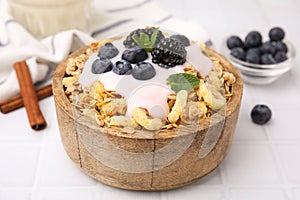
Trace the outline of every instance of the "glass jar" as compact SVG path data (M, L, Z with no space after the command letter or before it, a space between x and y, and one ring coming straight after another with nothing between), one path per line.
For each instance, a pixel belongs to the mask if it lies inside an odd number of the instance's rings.
M56 33L62 31L70 29L76 29L87 32L89 28L90 8L91 0L8 0L9 10L12 16L18 21L30 32L37 38L42 38Z

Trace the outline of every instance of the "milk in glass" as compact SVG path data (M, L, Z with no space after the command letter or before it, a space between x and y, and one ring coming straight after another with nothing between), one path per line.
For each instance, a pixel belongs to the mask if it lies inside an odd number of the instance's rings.
M28 31L38 38L42 38L56 33L64 30L73 29L78 29L83 31L87 31L89 27L90 7L91 0L8 0L9 5L9 9L12 16L24 26Z

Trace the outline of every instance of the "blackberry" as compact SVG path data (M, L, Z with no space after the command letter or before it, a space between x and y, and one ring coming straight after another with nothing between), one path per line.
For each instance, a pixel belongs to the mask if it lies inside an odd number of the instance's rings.
M181 64L185 63L187 54L186 50L183 44L180 42L176 40L170 38L167 38L163 39L156 45L151 53L152 57L152 62L157 64L162 67L167 68L173 67L177 65L181 65Z
M139 38L141 34L142 33L146 34L150 39L153 33L157 28L153 27L150 28L140 29L137 29L131 32L123 42L123 43L126 48L131 48L139 46L133 38L134 35L137 35ZM159 30L158 31L155 43L155 46L160 40L164 39L164 37L163 33Z

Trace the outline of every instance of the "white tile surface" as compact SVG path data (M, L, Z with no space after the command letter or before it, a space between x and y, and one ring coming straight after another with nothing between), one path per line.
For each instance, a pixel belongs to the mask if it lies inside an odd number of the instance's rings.
M294 199L300 199L300 188L295 188L294 190L293 188Z
M221 164L221 169L225 176L227 182L232 185L239 185L243 184L248 185L259 185L268 184L275 185L280 183L280 179L277 170L271 151L268 145L262 144L233 144L229 153L226 159Z
M235 188L231 190L232 198L232 200L275 200L283 200L288 199L288 196L282 189L278 188L262 188L236 189Z
M3 200L30 200L32 196L31 192L27 190L21 189L17 190L19 189L3 189L1 190L0 191L0 199Z
M141 199L146 200L155 200L160 199L161 194L158 192L150 192L134 191L130 191L119 189L113 188L109 186L105 185L102 185L102 189L100 192L98 189L98 195L97 195L99 199L103 199L126 200L137 200Z
M255 95L255 102L253 102L257 104L260 103L268 104L270 107L275 108L287 108L285 107L292 108L299 107L300 98L300 94L297 89L297 88L292 80L290 79L291 77L286 74L286 75L282 77L282 78L270 85L258 86L249 86L249 90L254 97Z
M55 108L54 101L53 97L49 98L47 98L39 102L41 109L47 122L47 131L44 135L44 136L46 143L50 143L61 144L61 141L58 126L57 121Z
M34 181L35 173L37 166L39 154L39 147L35 146L27 145L0 145L0 156L1 160L0 169L0 187L29 187L33 185Z
M252 122L250 114L252 109L254 106L254 104L247 104L243 102L241 108L239 117L238 121L234 138L235 138L234 142L241 141L266 141L267 139L267 135L264 127L262 126L257 125L253 123Z
M294 184L300 185L300 172L299 174L300 164L299 159L300 145L296 144L297 145L289 144L284 144L280 145L277 145L276 152L278 155L280 159L284 169L284 173L286 176L289 182L289 183Z
M298 128L299 122L299 110L294 108L280 108L278 109L273 109L273 113L272 122L266 126L266 129L270 138L273 140L281 141L286 140L298 141L300 140L300 136ZM300 108L300 103L299 106Z
M24 108L23 108L21 109L20 109L4 115L4 114L0 113L0 144L5 144L10 143L14 144L18 143L22 143L26 144L31 143L37 143L37 144L41 142L45 134L41 134L44 132L39 132L33 131L30 127L28 122L26 113ZM8 129L9 130L9 134L7 134Z
M241 105L239 118L238 121L234 138L234 142L239 141L266 141L267 139L267 135L264 126L259 126L253 123L252 122L250 114L252 109L256 104L254 99L253 94L250 93L251 89L251 86L245 85L244 88L244 94Z
M225 192L220 189L204 188L200 188L202 189L193 186L189 186L187 187L186 187L176 190L164 192L162 196L164 200L182 199L197 200L201 199L218 200L225 200Z
M42 190L38 191L37 200L96 200L96 193L95 189L87 188L54 188L52 189L40 189Z
M94 186L96 183L96 181L85 174L74 164L65 152L63 148L62 144L48 144L45 149L42 160L41 164L41 168L40 181L41 186Z
M226 158L217 169L207 176L184 188L165 192L145 192L127 191L113 188L97 182L83 173L75 165L67 156L61 144L52 96L40 102L41 108L48 123L47 129L39 132L32 131L28 125L25 109L21 109L6 115L0 114L0 200L50 200L71 199L78 200L85 199L98 200L114 199L179 200L183 199L232 200L296 200L300 199L300 158L300 135L298 129L300 106L300 57L296 56L294 68L274 84L263 86L245 85L242 105L236 132L231 150ZM288 39L292 41L299 55L300 39L299 35L300 19L300 1L296 0L209 0L152 0L175 17L192 20L201 24L209 33L216 49L219 50L222 42L226 36L233 34L244 34L251 30L259 30L265 32L274 25L284 26ZM259 103L264 103L270 106L273 112L273 119L264 126L255 125L251 122L250 113L253 106ZM152 12L148 12L147 18L151 16Z

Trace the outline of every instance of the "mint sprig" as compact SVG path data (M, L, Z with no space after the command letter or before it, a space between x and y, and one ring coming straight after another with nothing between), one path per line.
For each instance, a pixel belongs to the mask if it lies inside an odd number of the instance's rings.
M146 33L141 32L139 36L136 34L133 35L132 38L137 44L140 47L144 49L148 52L151 52L153 49L156 42L157 37L159 29L160 28L155 28L150 38Z
M170 85L171 89L175 92L177 93L178 92L181 90L185 90L189 91L194 89L195 87L199 86L200 80L197 76L191 74L183 73L178 73L170 75L167 79L167 84Z

